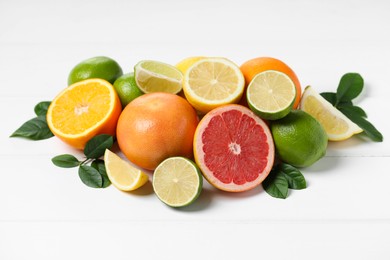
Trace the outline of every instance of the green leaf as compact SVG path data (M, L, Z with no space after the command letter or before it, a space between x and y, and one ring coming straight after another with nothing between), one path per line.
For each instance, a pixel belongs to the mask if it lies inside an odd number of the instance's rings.
M263 181L262 185L264 189L268 194L272 196L272 197L285 199L287 197L288 191L288 182L286 178L278 169L278 167L277 167L272 170L267 178Z
M337 93L329 92L323 92L319 94L321 95L321 96L334 106L335 104L336 106L336 99L337 101L336 94Z
M364 84L364 81L360 74L356 73L348 73L344 75L343 75L338 86L336 94L336 105L342 101L350 101L357 97L361 92L363 88Z
M13 133L10 137L21 137L26 138L32 140L40 140L47 139L53 136L53 135L48 126L46 121L46 117L44 116L39 116L29 120L26 122Z
M355 113L352 112L344 109L340 109L341 112L346 115L349 119L355 123L361 128L362 128L369 138L370 138L374 141L378 142L382 142L383 140L383 135L368 121L364 118Z
M78 172L79 174L79 176L82 182L86 185L93 188L102 188L103 184L103 179L100 173L94 168L90 166L85 165L81 165Z
M96 136L90 140L89 140L84 149L84 153L87 157L88 158L98 159L99 157L103 156L106 149L110 149L112 146L114 141L113 136L106 134L102 134L97 136Z
M351 105L347 105L339 104L337 108L342 112L344 113L344 114L347 113L355 114L355 115L366 118L367 116L364 110L361 108L357 106ZM343 112L344 110L345 112L346 113Z
M307 188L306 187L306 181L304 177L300 171L294 167L288 164L284 163L283 163L279 165L279 171L283 173L285 178L287 179L288 185L289 188L298 190Z
M68 154L62 154L64 155L59 155L52 158L52 161L56 166L64 168L69 168L76 167L80 165L80 163L78 159L72 155Z
M103 183L102 188L105 188L111 185L111 181L110 181L106 172L106 170L105 165L103 160L97 159L91 163L91 166L97 170L101 175L103 179Z
M46 116L48 108L51 103L51 101L43 101L39 103L34 107L34 111L37 116Z

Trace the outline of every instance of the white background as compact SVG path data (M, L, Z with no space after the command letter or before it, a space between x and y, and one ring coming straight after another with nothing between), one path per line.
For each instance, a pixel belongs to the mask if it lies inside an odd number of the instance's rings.
M390 207L390 173L388 169L390 150L388 143L390 128L388 119L390 90L388 77L390 65L390 1L251 1L247 0L233 1L181 1L177 0L153 1L50 1L40 0L34 1L0 0L0 109L2 116L0 143L0 259L210 259L389 259ZM326 157L311 167L302 170L308 183L307 190L291 191L287 200L273 199L260 188L241 194L230 194L218 191L206 183L202 195L196 203L185 209L171 209L160 202L153 194L151 184L134 193L122 193L112 186L106 189L92 189L83 185L77 175L77 169L60 169L51 164L50 158L60 154L72 153L81 158L83 154L68 147L54 138L45 141L33 142L8 136L23 123L34 116L33 106L41 100L50 100L66 86L68 73L75 64L87 58L101 55L112 57L119 62L125 72L130 72L137 62L144 59L153 59L175 64L185 57L202 55L227 57L239 65L249 59L260 56L269 56L281 59L291 66L299 77L303 87L310 84L319 92L336 90L340 77L347 72L359 72L365 78L365 92L355 101L368 112L368 119L384 134L384 142L376 144L358 136L342 143L330 143Z

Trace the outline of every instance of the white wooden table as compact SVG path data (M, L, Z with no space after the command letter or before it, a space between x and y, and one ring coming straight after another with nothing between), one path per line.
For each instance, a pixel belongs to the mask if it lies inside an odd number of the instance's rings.
M74 1L22 1L1 0L0 5L0 110L2 114L0 145L0 259L234 259L390 259L390 172L388 168L390 153L390 126L389 122L390 102L389 72L390 66L390 1L248 1L173 1ZM340 77L347 72L358 72L365 78L365 90L356 103L365 109L369 120L384 134L384 143L375 143L356 137L341 143L331 143L325 157L313 166L302 170L308 183L308 189L291 192L286 200L273 199L260 188L241 194L230 194L218 191L205 183L202 195L194 205L183 209L172 209L161 203L153 193L150 184L140 191L129 193L120 192L112 186L106 189L94 189L84 186L78 178L77 169L55 168L50 159L58 154L73 153L81 158L83 154L68 147L55 138L34 142L8 136L23 123L34 116L33 106L41 100L50 100L66 85L68 73L75 64L84 59L100 55L112 57L121 64L124 72L130 72L137 62L144 59L152 59L174 64L186 57L199 55L227 57L239 65L249 59L260 56L272 56L283 60L294 69L304 87L310 84L319 92L336 90Z

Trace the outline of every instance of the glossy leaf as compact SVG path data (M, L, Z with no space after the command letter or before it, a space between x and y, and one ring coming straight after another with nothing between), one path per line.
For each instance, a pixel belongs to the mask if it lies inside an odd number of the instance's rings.
M80 164L79 160L74 156L69 154L62 154L64 155L59 155L52 158L52 161L56 166L64 168L71 168L79 166Z
M86 185L93 188L102 188L103 184L103 178L99 172L94 168L90 166L85 165L81 165L78 172L79 174L79 176L82 182Z
M356 73L348 73L344 75L343 75L338 86L336 94L336 105L342 101L350 101L357 97L362 91L364 85L364 81L360 74Z
M34 111L37 116L46 116L49 105L50 107L51 101L43 101L39 103L34 107Z
M46 121L46 117L44 116L39 116L29 120L26 122L13 133L10 137L21 137L26 138L32 140L40 140L49 139L47 138L53 137L53 135L48 126Z
M84 153L87 157L88 158L92 158L97 159L102 156L104 155L106 149L110 149L112 146L114 142L113 136L106 134L103 134L96 136L89 141L86 145L84 149Z

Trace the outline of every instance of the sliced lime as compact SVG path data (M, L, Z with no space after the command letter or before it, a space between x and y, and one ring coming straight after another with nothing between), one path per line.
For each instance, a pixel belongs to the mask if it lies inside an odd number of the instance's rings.
M171 65L157 61L145 60L138 63L134 68L135 73L135 77L137 85L144 93L159 92L165 92L175 94L179 93L182 89L182 80L183 76L179 69Z
M247 100L251 110L264 119L273 120L279 119L287 115L291 110L295 100L296 94L296 89L292 80L285 74L281 72L269 70L256 75L250 83L247 90Z
M194 162L186 158L180 157L171 157L160 163L154 172L153 179L153 187L156 194L159 199L166 204L172 207L181 207L189 205L195 201L201 193L203 181L201 173L199 169Z

